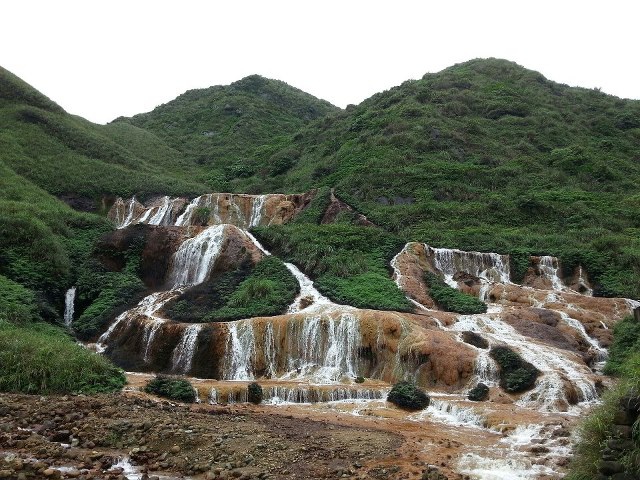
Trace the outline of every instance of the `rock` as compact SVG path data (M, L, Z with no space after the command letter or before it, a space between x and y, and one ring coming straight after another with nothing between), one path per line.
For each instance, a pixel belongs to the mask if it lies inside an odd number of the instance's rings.
M462 334L463 341L474 346L478 348L487 349L489 345L488 341L478 334L474 332L468 331L464 331Z
M601 461L598 466L598 471L605 475L611 475L624 472L624 467L621 463L613 461Z
M181 450L181 448L177 445L173 445L170 449L170 453L176 454L180 452Z
M613 423L617 425L629 426L633 425L637 417L634 413L628 410L624 409L620 409L615 412Z

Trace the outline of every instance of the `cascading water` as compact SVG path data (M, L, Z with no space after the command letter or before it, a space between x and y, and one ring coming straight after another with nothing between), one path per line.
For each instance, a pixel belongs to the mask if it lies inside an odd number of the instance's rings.
M193 357L198 336L203 326L202 324L194 324L187 326L184 330L180 341L174 350L172 357L172 371L184 374L188 373L191 369Z
M599 345L598 341L588 335L583 324L577 320L570 317L567 313L560 311L556 311L560 315L565 323L577 331L582 338L590 345L590 349L594 354L594 360L597 362L602 362L606 361L608 354L607 350L603 348Z
M508 256L495 253L467 252L455 249L439 248L433 248L425 244L425 249L433 255L434 265L437 270L444 275L445 282L454 288L457 288L457 283L453 278L456 273L461 272L465 272L469 274L491 282L510 283L509 261Z
M481 428L486 425L487 421L472 408L461 406L455 403L438 399L431 398L428 408L420 412L409 417L413 421L423 421L427 419L433 420L445 423L449 425Z
M68 289L65 295L65 301L64 322L67 327L70 327L73 321L74 311L74 306L76 291L76 287L72 287Z
M229 322L228 327L229 332L225 357L225 363L223 377L226 380L250 380L254 378L253 369L253 362L256 356L255 341L253 326L251 320L240 320L242 321Z
M545 278L550 281L553 289L559 291L567 289L558 274L559 270L559 262L556 257L548 256L539 256L539 268L543 278Z
M262 217L263 212L266 198L266 195L259 195L253 199L251 213L249 221L247 228L251 228L260 224Z
M330 300L322 295L314 286L312 280L301 272L296 266L291 263L285 263L285 265L290 272L294 275L298 282L300 290L300 292L294 301L288 308L287 313L296 313L304 311L314 310L331 305L335 305ZM302 306L301 302L307 303L307 306Z
M206 229L194 237L187 240L181 244L178 250L173 256L171 269L169 277L172 288L176 288L184 286L192 286L204 282L208 276L221 250L225 229L225 225L217 225Z

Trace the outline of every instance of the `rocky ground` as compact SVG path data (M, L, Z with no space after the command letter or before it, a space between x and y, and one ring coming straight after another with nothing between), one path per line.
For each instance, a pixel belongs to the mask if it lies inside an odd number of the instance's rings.
M216 479L317 479L334 478L413 479L445 480L462 478L446 469L446 444L441 440L443 462L439 469L429 466L417 454L415 437L394 432L383 425L348 425L346 420L323 418L313 420L287 410L250 406L186 405L173 403L131 392L91 397L81 396L47 397L16 395L0 395L0 479L67 478L92 479L169 479L173 478Z

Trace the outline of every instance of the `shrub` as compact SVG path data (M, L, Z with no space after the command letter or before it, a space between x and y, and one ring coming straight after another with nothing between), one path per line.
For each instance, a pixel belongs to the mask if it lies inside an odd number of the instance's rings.
M489 387L482 383L480 383L474 387L469 391L468 395L468 399L472 401L482 401L486 400L489 394Z
M183 402L192 403L197 399L196 391L189 381L183 378L161 375L157 375L156 377L149 381L145 387L144 391L153 394L170 399Z
M425 280L429 289L430 295L440 308L445 310L462 314L478 314L487 312L487 305L477 298L462 292L448 285L435 274L431 272L425 272Z
M261 386L256 382L252 382L247 386L248 394L248 401L255 404L260 404L263 399L263 390Z
M428 395L414 384L407 381L402 381L393 385L393 386L387 397L387 401L393 403L401 408L409 410L420 410L429 407L430 399Z
M71 337L62 330L51 325L40 323L17 326L0 319L0 391L34 394L94 393L119 391L126 382L124 373L105 358L89 351L76 343Z
M500 385L506 392L515 393L524 391L533 387L537 378L540 373L534 366L523 359L515 352L509 348L504 346L495 347L490 350L490 356L498 363L500 370Z
M356 383L360 384L365 382L365 378L362 376L357 376L355 379L355 383Z

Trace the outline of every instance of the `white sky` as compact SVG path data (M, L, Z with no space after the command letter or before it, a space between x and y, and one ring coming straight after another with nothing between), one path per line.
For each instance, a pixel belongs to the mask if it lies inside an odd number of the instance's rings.
M565 0L386 1L334 0L151 1L141 0L5 0L0 9L0 65L16 74L71 112L101 124L118 117L148 111L189 89L229 83L254 73L281 80L342 107L403 82L475 57L496 57L509 59L559 82L593 88L622 97L640 99L640 3L636 0L583 1Z

